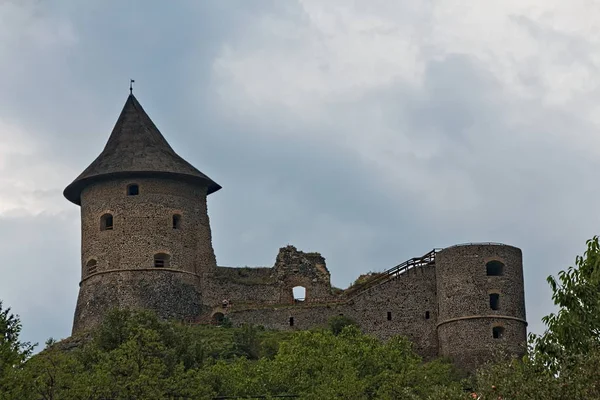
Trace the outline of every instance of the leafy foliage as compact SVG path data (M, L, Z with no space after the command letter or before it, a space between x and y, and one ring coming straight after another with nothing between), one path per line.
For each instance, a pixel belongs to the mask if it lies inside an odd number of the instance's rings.
M261 327L247 326L227 329L219 327L192 326L160 321L153 314L146 312L113 311L88 341L73 350L69 343L49 341L44 351L28 360L22 369L12 374L14 384L0 386L5 399L31 400L48 399L162 399L171 398L210 399L216 396L236 396L297 394L303 399L343 398L372 399L464 398L464 394L451 372L451 366L440 362L424 363L414 354L408 341L400 337L384 342L363 334L352 324L345 325L336 336L331 330L288 332L268 331Z
M16 371L22 368L24 362L33 352L34 346L27 342L20 342L19 337L21 330L21 323L18 315L12 314L10 308L3 309L2 303L0 300L0 388L7 387L15 385L14 378Z
M558 312L550 314L542 319L548 328L544 334L535 338L535 349L540 355L545 355L544 361L556 368L560 362L567 358L586 354L592 351L598 351L600 347L600 248L598 236L594 237L586 242L587 248L583 256L576 256L576 267L570 267L565 271L561 271L558 275L559 283L552 275L547 279L553 291L552 299L559 308Z
M331 331L335 336L341 333L343 329L347 326L357 326L357 323L352 319L346 316L341 315L335 316L330 319L328 324Z

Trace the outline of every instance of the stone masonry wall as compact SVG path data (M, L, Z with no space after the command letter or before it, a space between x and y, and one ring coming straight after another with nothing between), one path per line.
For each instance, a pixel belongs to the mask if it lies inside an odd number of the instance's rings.
M280 301L280 290L273 268L241 268L217 267L214 273L206 274L204 280L204 289L205 295L204 300L205 304L215 306L220 305L225 298L233 304L246 303L275 303Z
M206 274L204 280L205 304L218 307L225 298L234 306L239 304L252 305L294 304L293 288L300 285L306 289L305 302L322 302L333 298L330 282L330 275L327 269L324 258L318 253L306 253L299 251L293 246L287 246L280 249L273 268L240 268L218 267L212 272Z
M526 330L522 254L520 249L511 246L496 244L472 244L446 248L436 254L437 289L439 308L438 332L440 345L440 355L449 357L462 367L468 370L478 365L481 360L489 359L491 349L502 347L509 349L513 354L523 354L526 337ZM502 274L498 276L487 276L486 264L491 261L501 262L504 266ZM493 310L490 306L490 293L499 294L499 309ZM505 328L501 337L493 338L493 327Z
M395 335L403 335L414 341L416 352L429 359L438 355L438 344L436 330L437 304L435 292L435 267L420 267L354 297L346 303L315 304L301 303L294 306L283 306L264 308L247 309L238 311L233 307L229 317L236 326L245 323L261 325L273 329L288 330L307 329L319 326L326 326L330 318L342 314L356 320L364 332L386 340ZM293 318L293 326L290 326L290 318ZM391 320L387 320L389 311Z
M438 340L436 330L437 316L436 271L434 266L425 266L411 269L398 277L381 285L372 288L352 299L347 314L359 322L364 331L382 339L387 339L395 335L402 335L408 337L414 344L415 351L428 359L438 355ZM388 312L391 319L388 321Z
M120 306L128 305L155 310L161 317L183 319L201 313L201 286L200 277L202 272L213 270L216 266L206 205L206 187L168 179L151 178L117 179L91 184L81 194L82 243L82 279L79 298L75 315L74 331L89 326L103 313L116 304ZM154 271L154 256L157 252L170 255L169 269L182 273L177 277L172 272ZM101 216L107 213L113 214L113 229L101 231ZM134 183L139 185L139 195L127 195L127 186ZM182 215L179 229L173 229L173 214ZM96 261L96 269L90 273L86 266L91 259ZM180 302L188 300L188 304L176 304L175 298L168 297L182 295ZM95 278L92 272L100 275Z
M97 260L97 271L153 267L154 254L163 252L171 255L171 267L197 273L216 266L207 211L205 187L167 179L121 179L98 183L88 186L82 193L81 199L82 241L82 277L86 276L85 265L87 261L93 258ZM100 227L100 217L107 212L113 215L113 229L102 231ZM133 196L127 195L127 186L134 183L139 184L139 195ZM172 218L175 213L181 215L181 229L173 229Z
M113 308L121 308L153 310L163 319L190 320L196 320L203 309L201 293L196 289L199 287L198 276L176 270L160 269L155 268L138 271L121 271L95 274L86 279L82 283L77 302L74 320L73 333L89 329L100 323L105 314Z

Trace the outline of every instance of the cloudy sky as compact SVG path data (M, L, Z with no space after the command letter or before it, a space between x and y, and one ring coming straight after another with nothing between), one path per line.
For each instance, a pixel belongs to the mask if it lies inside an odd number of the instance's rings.
M600 232L597 173L600 168L600 3L593 0L427 0L216 0L167 2L151 1L70 1L0 0L0 254L0 299L22 317L25 339L43 343L48 337L63 338L70 333L79 280L79 208L62 198L62 190L100 153L127 97L129 78L136 79L135 94L177 152L224 187L208 199L218 265L230 266L272 266L279 247L289 244L325 255L335 286L345 287L363 272L385 269L435 248L464 242L491 241L516 245L524 252L527 315L533 333L543 330L540 318L554 309L545 277L569 266L585 248L585 240Z

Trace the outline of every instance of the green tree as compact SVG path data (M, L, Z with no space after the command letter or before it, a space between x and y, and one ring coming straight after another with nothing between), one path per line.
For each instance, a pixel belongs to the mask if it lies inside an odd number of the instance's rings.
M343 329L347 326L358 326L356 322L352 319L348 317L343 315L338 315L340 316L335 316L329 319L328 324L329 328L334 335L337 335L341 333Z
M558 272L558 280L552 276L546 278L553 292L552 298L558 309L558 313L552 313L542 319L547 326L547 330L541 336L534 336L533 341L537 356L554 368L560 367L569 358L574 358L597 351L600 347L600 247L597 235L586 242L587 248L583 256L577 256L575 261L576 267L570 267L565 271Z
M22 367L24 363L31 355L35 346L28 342L21 342L19 337L22 328L19 316L11 313L11 308L4 309L0 300L0 394L5 393L15 385L16 374Z

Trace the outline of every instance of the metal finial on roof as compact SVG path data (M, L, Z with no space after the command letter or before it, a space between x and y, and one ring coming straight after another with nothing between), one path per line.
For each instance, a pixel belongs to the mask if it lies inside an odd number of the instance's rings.
M136 81L132 79L130 79L130 84L129 91L130 89L130 94L132 94L133 88L133 83Z

